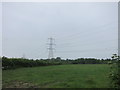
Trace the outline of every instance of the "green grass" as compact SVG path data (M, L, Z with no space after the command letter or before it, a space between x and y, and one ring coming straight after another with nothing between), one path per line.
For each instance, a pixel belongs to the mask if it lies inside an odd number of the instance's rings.
M3 77L3 88L10 87L24 87L28 88L29 87L46 88L109 88L109 84L110 80L109 80L108 76L110 69L108 65L102 64L84 64L86 65L81 64L77 64L75 65L63 65L49 66L39 67L25 68L21 68L13 70L4 70L2 74L3 74L2 79Z

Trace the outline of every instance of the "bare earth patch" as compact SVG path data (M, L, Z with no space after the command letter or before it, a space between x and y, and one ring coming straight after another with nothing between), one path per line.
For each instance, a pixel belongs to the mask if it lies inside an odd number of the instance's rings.
M19 81L13 81L10 83L5 83L7 84L3 85L3 88L39 88L39 86L31 83Z

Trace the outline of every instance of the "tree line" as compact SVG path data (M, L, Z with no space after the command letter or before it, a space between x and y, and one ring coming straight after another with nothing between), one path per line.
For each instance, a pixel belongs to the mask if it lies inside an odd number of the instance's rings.
M9 69L13 69L21 67L28 67L43 66L55 65L70 64L105 64L113 62L115 62L111 59L102 59L88 58L83 58L73 59L75 60L71 59L61 59L60 57L49 59L35 59L37 60L32 59L18 58L8 58L4 56L2 58L2 69L5 70Z

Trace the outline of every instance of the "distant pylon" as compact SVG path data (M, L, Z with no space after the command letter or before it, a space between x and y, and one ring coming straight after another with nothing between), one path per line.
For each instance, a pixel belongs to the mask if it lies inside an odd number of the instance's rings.
M25 54L24 55L23 53L22 58L25 59Z
M55 45L53 42L54 39L51 37L52 38L48 38L49 42L48 44L49 46L48 51L49 49L48 59L50 59L54 58L53 50L54 51L53 45Z

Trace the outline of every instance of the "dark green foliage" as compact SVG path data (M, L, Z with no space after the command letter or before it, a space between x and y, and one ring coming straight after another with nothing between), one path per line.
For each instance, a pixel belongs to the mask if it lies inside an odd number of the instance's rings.
M8 58L3 56L2 59L2 64L3 70L10 69L12 69L20 67L29 67L42 66L55 65L60 65L61 63L57 61L49 60L35 60L31 59L30 61L30 59L16 58Z
M59 57L51 59L43 59L37 60L39 59L35 60L31 59L17 58L8 58L3 56L2 58L2 62L3 70L9 69L13 69L21 67L28 67L43 66L54 65L69 64L107 64L109 60L110 61L112 60L110 59L104 59L106 60L102 59L103 60L92 58L79 58L74 60L68 59L64 60Z
M104 59L106 60L102 59L103 60L92 58L79 58L75 60L72 60L72 64L106 64L110 61L112 60L110 59Z
M111 65L111 69L110 76L113 89L114 88L120 88L120 57L118 56L116 55L118 54L113 54L112 58L112 62L108 64Z

